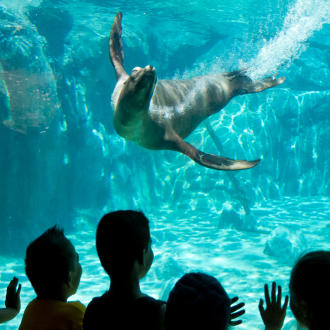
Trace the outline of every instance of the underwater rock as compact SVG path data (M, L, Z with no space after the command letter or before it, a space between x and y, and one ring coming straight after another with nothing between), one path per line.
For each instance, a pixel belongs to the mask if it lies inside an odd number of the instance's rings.
M52 56L63 56L64 50L64 44L65 40L73 25L73 18L68 11L58 8L48 7L43 5L39 7L32 7L28 10L27 14L30 20L37 28L39 34L45 37L47 41L47 45L48 53Z
M277 227L273 232L271 238L265 243L264 253L268 255L276 258L280 261L291 266L299 256L302 252L308 249L308 245L307 241L302 233L293 230L289 231L288 229L281 227Z
M43 49L45 43L43 38L39 36L35 28L27 21L25 17L13 13L4 7L0 6L0 76L1 94L0 99L5 100L1 103L7 105L8 109L0 109L0 111L8 114L8 118L1 122L10 129L22 133L26 133L31 130L39 132L43 132L49 128L59 109L59 102L57 96L55 79L51 68L44 54Z
M159 278L173 278L181 276L184 272L184 268L182 267L180 263L171 257L168 257L168 254L166 254L161 257L161 262L158 264L160 264L157 269L155 269L156 276Z
M257 225L256 218L251 214L247 214L241 211L237 211L233 208L226 208L222 211L218 224L218 228L232 228L245 231L255 231L256 229L256 223Z

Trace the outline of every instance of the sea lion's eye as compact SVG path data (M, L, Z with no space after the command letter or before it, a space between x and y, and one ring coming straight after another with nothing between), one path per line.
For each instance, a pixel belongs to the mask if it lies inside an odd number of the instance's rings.
M136 67L132 69L132 74L134 74L138 72L140 69L141 71L141 67Z

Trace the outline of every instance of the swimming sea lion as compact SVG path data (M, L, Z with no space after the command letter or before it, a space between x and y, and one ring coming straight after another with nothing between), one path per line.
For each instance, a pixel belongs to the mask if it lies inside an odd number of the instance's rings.
M237 170L246 169L256 166L260 160L249 161L243 160L234 160L202 152L183 140L207 117L219 111L236 95L259 92L284 82L285 78L268 78L254 82L241 71L207 76L196 77L192 79L184 80L157 80L155 68L149 65L144 68L137 67L133 69L131 75L127 74L123 66L124 57L121 37L122 27L121 29L122 13L118 11L112 26L109 43L110 58L116 73L117 83L112 96L112 103L114 110L114 127L119 135L146 148L157 150L167 149L183 153L201 165L218 170Z

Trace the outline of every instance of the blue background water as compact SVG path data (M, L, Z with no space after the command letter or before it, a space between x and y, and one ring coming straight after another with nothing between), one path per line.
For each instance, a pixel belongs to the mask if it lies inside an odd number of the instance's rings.
M209 272L221 281L230 295L239 295L247 305L242 329L263 329L256 307L266 281L278 280L286 292L290 268L296 257L304 251L317 248L330 248L330 163L328 152L330 145L330 91L329 76L330 50L329 2L324 0L270 1L181 1L101 1L16 1L2 0L0 4L0 168L0 307L4 304L5 288L12 275L18 275L22 284L22 312L34 293L25 276L23 259L26 244L56 222L64 227L79 252L84 272L79 290L73 298L88 303L93 296L100 294L109 286L95 254L94 235L97 222L103 213L116 209L141 209L150 217L155 255L154 265L143 283L144 290L151 295L165 299L174 282L186 271L199 270ZM255 169L232 173L215 171L199 166L183 155L169 151L145 150L119 137L113 129L110 96L115 84L115 76L108 58L108 35L114 16L119 9L123 11L123 35L126 69L151 64L155 66L159 78L185 78L248 67L250 76L256 78L277 73L288 78L283 85L259 94L236 97L219 113L210 118L209 122L220 142L221 155L240 159L263 159ZM220 154L203 122L187 140L203 151ZM19 323L21 315L3 328L14 329ZM286 328L293 326L292 315L288 312Z

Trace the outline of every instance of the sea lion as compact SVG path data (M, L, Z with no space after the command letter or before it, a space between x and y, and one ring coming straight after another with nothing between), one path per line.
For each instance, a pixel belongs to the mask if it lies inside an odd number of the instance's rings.
M241 71L198 77L186 80L157 80L155 68L149 65L144 68L137 67L133 69L131 75L127 74L123 66L124 56L121 36L122 30L121 24L122 20L122 13L118 12L114 20L110 34L109 45L110 58L115 70L117 81L112 97L112 104L114 111L114 127L119 135L138 144L143 147L155 150L173 150L183 153L199 164L209 168L220 170L237 170L246 169L256 166L260 160L249 161L243 160L234 160L202 152L183 140L205 119L211 115L220 111L234 96L249 93L256 93L284 82L285 78L277 78L269 77L262 80L253 81Z

